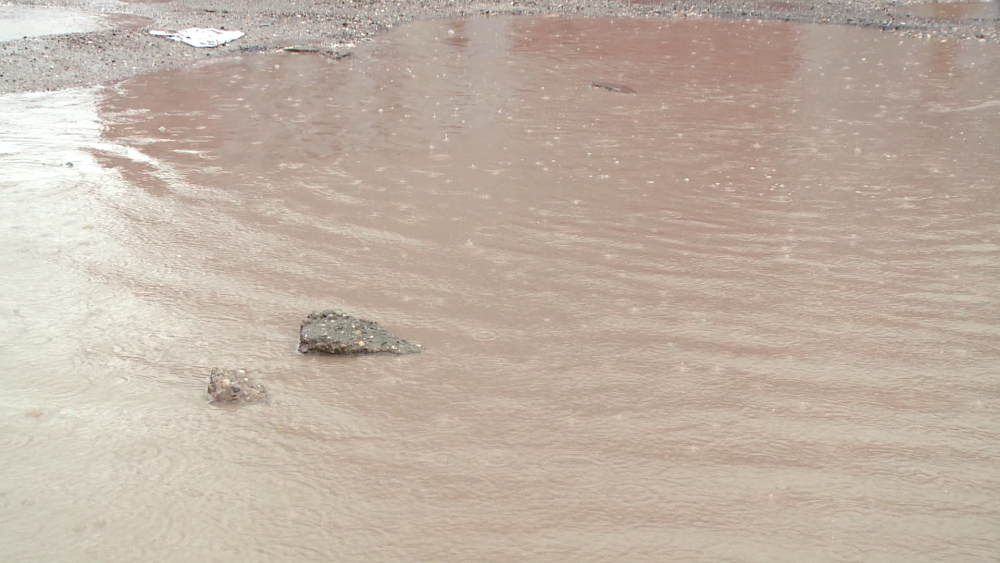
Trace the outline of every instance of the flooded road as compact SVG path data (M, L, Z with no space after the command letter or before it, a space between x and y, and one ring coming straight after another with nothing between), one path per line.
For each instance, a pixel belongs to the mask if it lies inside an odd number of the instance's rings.
M661 22L498 18L410 25L338 62L311 53L252 57L134 79L110 89L0 97L0 389L0 550L12 561L853 561L946 562L993 561L1000 550L1000 54L996 46L919 41L849 28L703 21ZM297 355L298 324L308 311L336 307L372 319L428 350L418 356L339 358ZM205 379L212 366L245 367L270 388L273 404L232 410L206 404ZM592 81L629 86L634 95L591 86Z

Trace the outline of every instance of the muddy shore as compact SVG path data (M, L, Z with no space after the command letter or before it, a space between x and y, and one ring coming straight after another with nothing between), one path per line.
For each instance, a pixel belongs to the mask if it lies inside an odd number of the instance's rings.
M377 0L362 2L318 0L277 1L185 0L128 3L111 0L55 0L43 2L16 1L3 6L62 7L107 14L113 28L85 33L32 37L0 42L0 93L53 90L114 82L134 75L184 66L198 60L268 52L295 45L326 46L364 41L412 20L521 15L560 17L596 17L607 16L641 18L717 17L791 21L860 26L933 40L996 41L1000 35L1000 22L996 19L939 19L911 15L907 3L873 0L690 0L678 2L598 0L509 0L505 1L457 0ZM228 45L213 49L200 49L149 35L149 29L177 30L189 27L214 27L244 31L246 36Z

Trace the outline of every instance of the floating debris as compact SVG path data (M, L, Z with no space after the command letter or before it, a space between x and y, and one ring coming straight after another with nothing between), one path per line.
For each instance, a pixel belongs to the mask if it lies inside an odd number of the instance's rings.
M632 94L637 93L634 89L626 85L600 81L592 81L590 84L591 87L607 89L614 92Z
M223 30L211 28L190 28L177 31L150 30L149 34L181 42L195 47L206 48L217 47L238 39L245 35L242 31L234 30Z

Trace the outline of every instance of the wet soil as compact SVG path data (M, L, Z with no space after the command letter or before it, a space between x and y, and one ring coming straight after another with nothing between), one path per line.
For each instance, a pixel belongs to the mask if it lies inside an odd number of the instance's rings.
M1000 20L1000 0L979 2L939 2L914 4L906 6L905 11L909 14L922 17L950 20Z
M660 18L709 17L774 20L852 25L942 40L996 41L1000 28L997 18L951 19L921 15L906 9L907 2L876 0L698 0L667 1L651 0L533 0L489 1L413 0L368 2L305 0L290 3L267 0L249 5L231 0L178 0L166 2L98 3L81 0L56 0L46 2L16 1L14 6L59 6L149 17L151 24L141 28L123 28L23 39L0 43L0 92L41 91L112 82L138 74L192 64L200 60L271 51L294 45L330 46L360 42L411 20L506 15L538 15L556 17L599 17ZM201 50L149 36L148 29L180 29L189 27L212 27L243 30L247 36L227 46L211 50Z

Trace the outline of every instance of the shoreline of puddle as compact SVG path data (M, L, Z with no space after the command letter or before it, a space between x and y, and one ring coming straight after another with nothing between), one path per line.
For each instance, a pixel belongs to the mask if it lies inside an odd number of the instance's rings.
M186 66L203 59L228 58L276 51L289 46L332 48L377 39L399 26L413 21L470 17L539 16L563 18L610 17L662 20L716 18L747 21L788 21L870 28L901 36L917 36L929 41L996 41L1000 28L992 11L973 12L969 18L929 18L920 16L956 14L957 7L941 12L913 13L908 3L887 12L877 0L822 2L811 0L786 2L727 0L693 0L682 4L588 0L569 2L546 0L540 2L463 5L437 0L433 2L371 3L361 8L333 7L317 0L298 1L294 10L285 10L270 0L251 9L228 0L220 0L208 8L183 6L170 2L135 2L98 7L84 0L73 0L59 7L39 5L34 10L86 10L90 17L130 17L128 26L114 25L110 29L0 41L0 60L5 62L0 74L0 94L29 91L48 91L99 84L108 85L131 76ZM247 36L216 49L195 49L182 44L149 36L148 29L179 29L193 26L243 30ZM15 3L4 8L32 12L23 5ZM142 17L151 22L142 26Z

